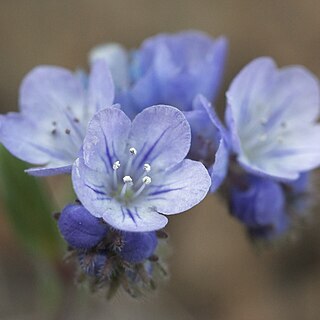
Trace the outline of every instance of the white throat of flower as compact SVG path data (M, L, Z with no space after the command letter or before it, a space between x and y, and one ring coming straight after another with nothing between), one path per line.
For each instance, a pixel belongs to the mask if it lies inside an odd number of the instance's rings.
M134 158L137 154L137 150L132 146L129 150L129 158L123 171L124 175L121 180L121 175L119 178L119 171L121 164L119 160L115 161L112 166L113 170L113 186L115 191L114 194L115 198L122 202L128 203L132 200L136 199L145 189L148 185L152 183L152 178L148 175L151 171L151 166L149 163L145 163L141 169L141 174L138 178L134 180L130 174L132 170L132 166Z

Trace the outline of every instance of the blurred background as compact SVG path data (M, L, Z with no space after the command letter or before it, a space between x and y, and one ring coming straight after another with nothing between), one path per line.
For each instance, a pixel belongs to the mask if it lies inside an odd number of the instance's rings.
M216 196L211 196L190 212L171 219L168 229L172 251L168 262L171 276L158 292L137 302L120 293L111 303L78 289L72 284L72 275L62 262L63 243L57 242L58 235L49 213L60 210L72 196L68 178L49 178L43 184L22 174L24 165L2 152L0 162L0 319L88 319L133 320L156 319L281 320L320 319L320 227L317 209L309 223L303 225L292 240L278 247L259 250L252 246L240 224L229 216L224 203ZM60 1L38 0L0 0L0 107L2 113L17 109L18 90L21 79L30 69L40 64L56 64L73 69L87 65L87 53L95 45L112 41L119 42L130 48L138 46L144 38L160 32L173 32L185 29L200 29L214 36L226 35L230 42L230 50L224 85L217 105L221 111L224 106L223 91L240 68L255 57L265 55L274 57L279 65L302 64L320 76L320 2L316 0L223 0L161 0L114 1L108 0L70 0Z

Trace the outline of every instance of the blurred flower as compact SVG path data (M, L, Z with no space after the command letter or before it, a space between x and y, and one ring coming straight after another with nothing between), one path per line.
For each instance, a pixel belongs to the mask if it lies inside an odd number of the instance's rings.
M280 184L270 179L248 175L241 177L241 184L233 185L230 192L230 209L231 213L245 224L252 236L268 239L274 238L280 235L286 231L288 227L288 220L286 214L286 205L284 193Z
M315 76L301 66L292 66L277 70L275 63L269 58L258 58L246 66L234 79L227 93L227 108L226 119L231 132L233 148L239 162L246 170L255 174L268 176L286 180L293 180L298 178L300 173L317 167L320 163L320 126L317 122L319 114L319 83Z
M132 122L121 110L114 108L107 108L97 113L90 122L84 142L82 152L74 165L72 175L74 188L79 199L92 215L101 218L113 227L120 230L145 232L159 229L167 225L167 219L163 214L176 214L189 209L199 203L206 195L210 186L210 178L205 168L201 163L184 159L189 150L191 137L189 124L181 112L175 108L168 106L154 106L143 110Z
M93 49L90 55L91 63L101 58L107 61L115 81L116 91L116 97L115 101L120 103L126 112L131 118L143 109L151 105L162 104L172 105L183 111L188 111L192 109L193 99L199 94L203 95L211 102L216 96L221 83L227 50L227 40L222 37L215 40L208 35L198 31L185 31L174 34L160 34L145 40L139 49L129 54L124 48L117 44L106 44Z
M114 87L110 72L105 61L97 60L92 66L91 73L86 81L80 76L60 67L48 66L39 66L32 70L23 80L20 90L20 113L10 113L1 117L0 140L9 151L17 157L25 161L43 166L39 168L28 169L28 172L34 175L52 175L70 172L72 163L77 157L83 141L88 122L97 110L112 105L114 97Z

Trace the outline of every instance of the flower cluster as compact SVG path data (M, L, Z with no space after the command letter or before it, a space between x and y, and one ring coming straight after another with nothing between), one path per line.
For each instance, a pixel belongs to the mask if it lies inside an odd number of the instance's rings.
M168 222L167 216L187 211L203 200L206 195L221 189L232 214L244 224L253 239L274 240L287 233L292 227L294 219L310 211L311 171L320 165L319 80L304 67L294 66L278 69L273 60L267 57L257 58L246 66L233 80L226 94L225 126L213 108L222 80L228 45L224 37L213 39L208 35L194 30L175 34L161 34L145 40L139 49L128 51L119 44L107 44L94 48L89 54L90 72L71 72L60 67L40 66L31 71L23 80L20 91L20 112L1 116L0 141L14 156L38 166L27 170L29 174L40 176L71 174L77 203L67 205L58 217L58 227L79 267L79 279L87 279L93 289L108 288L109 295L120 286L133 296L139 296L146 289L154 288L158 280L166 274L159 247L166 244L163 229Z

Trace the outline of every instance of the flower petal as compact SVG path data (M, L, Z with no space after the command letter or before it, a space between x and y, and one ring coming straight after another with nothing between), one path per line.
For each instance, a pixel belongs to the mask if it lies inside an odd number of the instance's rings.
M27 173L33 176L43 177L44 176L51 176L63 174L71 174L72 170L72 165L68 165L68 166L57 167L53 168L45 168L47 167L39 168L31 168L24 171L27 172Z
M9 113L9 114L0 118L0 139L4 146L15 156L23 160L34 164L43 165L53 168L71 165L77 155L77 149L74 144L72 138L66 137L64 133L61 135L51 134L51 126L45 130L44 123L35 122L32 120L18 113Z
M88 119L91 119L94 114L98 111L106 107L109 107L113 105L115 90L113 81L111 73L108 66L107 62L102 59L98 59L92 64L92 68L90 73L88 87L88 102L89 114Z
M128 88L130 80L128 72L129 68L129 60L127 51L119 44L115 43L108 43L110 44L101 45L94 48L90 51L89 58L92 65L98 60L102 60L106 61L112 75L115 85L117 89L122 90Z
M134 160L134 164L138 167L142 167L144 163L150 163L154 168L161 169L166 169L182 161L189 152L191 136L190 127L182 112L177 109L170 106L158 105L143 110L133 121L129 141L130 147L135 147L138 153Z
M127 145L128 138L131 127L131 122L124 112L114 107L109 108L106 108L98 112L89 123L86 136L83 145L83 154L84 162L86 165L94 170L102 172L112 173L113 171L112 167L114 162L121 161L129 155L124 155Z
M40 66L37 67L27 74L22 83L20 89L20 97L19 101L21 110L23 112L46 112L48 115L55 114L57 109L64 110L71 107L76 117L81 118L84 110L84 93L81 81L77 76L70 71L61 67L49 66Z
M146 200L148 201L149 205L155 207L158 212L165 214L173 214L180 213L189 209L198 204L207 194L211 184L210 176L204 166L199 162L186 159L179 164L164 172L161 172L161 176L163 183L159 185L150 184Z
M198 95L195 99L193 105L193 110L184 113L190 124L192 135L192 142L190 151L188 155L190 159L202 162L208 170L211 176L212 182L210 192L216 191L223 181L227 173L229 158L229 151L228 147L229 141L226 131L214 110L208 100L203 95Z

